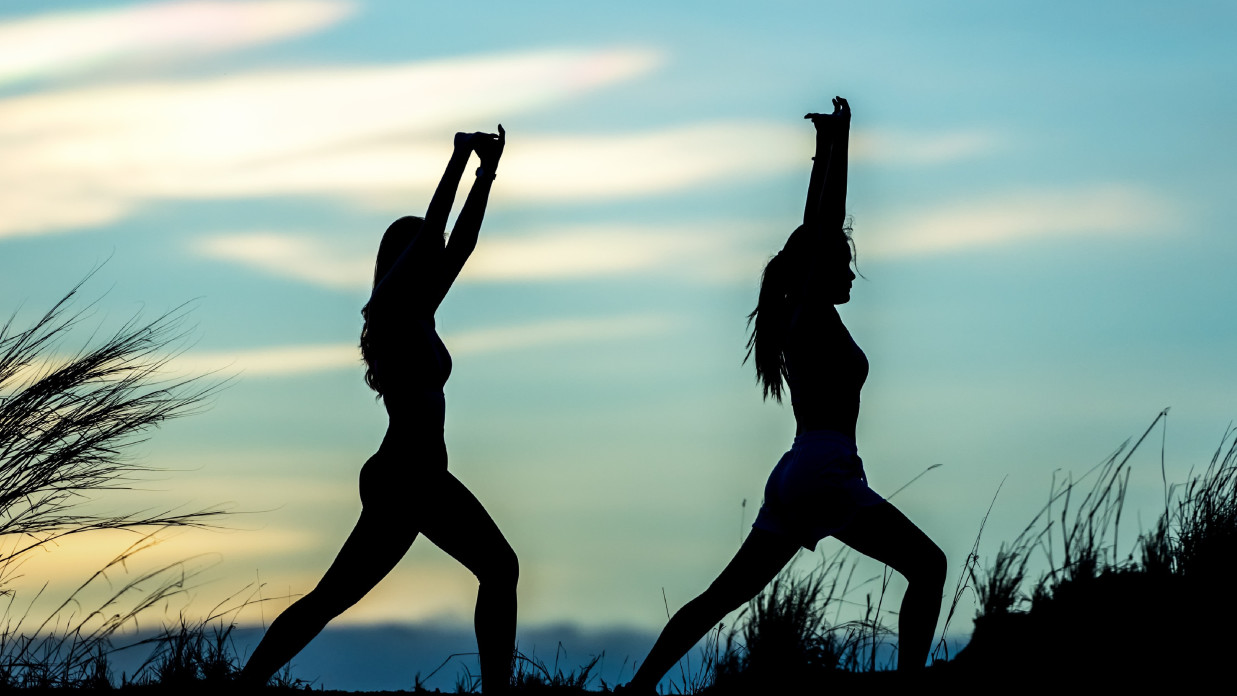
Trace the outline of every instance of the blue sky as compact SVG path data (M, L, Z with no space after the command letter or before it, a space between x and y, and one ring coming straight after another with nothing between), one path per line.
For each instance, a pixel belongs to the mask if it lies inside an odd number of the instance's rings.
M394 216L423 213L456 131L506 127L510 140L477 252L439 313L439 327L457 362L447 389L450 465L488 507L522 558L521 622L660 628L663 588L673 608L704 587L733 552L758 503L764 479L794 433L789 408L761 402L750 369L739 364L760 268L797 222L810 163L811 129L800 117L843 94L856 113L849 203L863 275L842 315L873 364L859 425L859 446L875 488L888 494L934 463L944 464L894 498L961 566L994 491L1005 480L982 549L1012 537L1044 500L1054 470L1084 471L1169 405L1168 476L1204 462L1234 414L1234 300L1237 68L1230 45L1236 11L1229 3L736 3L451 3L289 0L209 3L11 2L0 13L0 309L28 317L106 259L86 290L99 296L103 324L193 301L194 341L178 365L187 372L216 368L238 375L207 412L165 427L140 451L145 460L177 469L142 494L143 505L234 503L234 532L179 535L149 552L153 561L203 553L216 560L198 603L259 580L275 595L310 590L358 514L355 474L380 440L386 417L363 385L354 347L378 238ZM467 572L422 540L385 583L341 621L466 621L475 587ZM25 571L66 588L111 542L70 543ZM1147 451L1132 480L1131 502L1148 524L1161 497L1158 458Z

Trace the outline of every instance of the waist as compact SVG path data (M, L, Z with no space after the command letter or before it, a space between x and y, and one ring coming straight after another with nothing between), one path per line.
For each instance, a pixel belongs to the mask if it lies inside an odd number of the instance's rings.
M857 398L852 401L848 400L804 399L792 401L792 408L797 424L797 433L813 431L834 431L850 437L853 441L859 410L859 402Z
M791 449L818 446L826 446L846 450L853 454L857 454L857 447L855 439L852 434L831 429L815 429L799 432L795 437Z
M445 395L440 391L400 391L383 393L384 403L393 428L398 422L402 427L420 430L431 429L443 430L445 418Z

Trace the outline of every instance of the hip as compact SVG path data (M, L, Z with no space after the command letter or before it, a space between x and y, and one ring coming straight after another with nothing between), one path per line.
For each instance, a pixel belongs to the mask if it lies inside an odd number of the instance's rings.
M806 466L839 473L862 473L863 467L862 459L858 455L856 442L853 437L846 433L833 430L808 430L796 435L790 449L783 456L781 462L792 462L800 466Z

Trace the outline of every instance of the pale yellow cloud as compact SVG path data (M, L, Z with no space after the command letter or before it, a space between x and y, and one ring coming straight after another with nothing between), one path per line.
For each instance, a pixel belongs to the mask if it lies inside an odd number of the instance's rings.
M323 194L366 200L387 192L418 192L417 199L427 198L449 152L451 132L459 128L494 128L497 120L566 100L590 89L643 74L661 62L660 54L648 50L543 51L376 66L259 71L214 78L105 85L18 96L0 100L0 139L6 154L0 161L0 237L50 232L74 226L118 221L153 200Z
M671 225L585 225L555 228L532 233L483 239L462 271L461 282L534 282L575 280L650 272L667 272L694 278L713 277L731 272L751 244L768 236L763 226L746 222L727 221ZM329 288L367 291L372 283L374 239L338 241L285 233L255 232L204 237L190 244L194 253L251 267L262 272Z
M443 339L452 352L459 354L482 354L541 346L586 343L654 334L664 331L672 326L671 318L662 315L635 314L613 317L554 319L513 326L482 329L448 334Z
M266 528L260 531L192 529L160 532L159 541L141 552L139 559L144 566L154 567L200 556L221 557L224 553L233 558L261 558L272 552L286 553L313 548L318 540L306 530ZM100 568L142 537L146 532L134 532L102 530L65 537L29 554L21 568L22 573L51 581L76 579L81 582L92 571Z
M279 233L257 232L246 234L233 234L208 237L195 241L192 246L193 250L202 256L239 263L276 276L287 277L330 288L347 289L368 289L372 282L373 262L372 254L353 249L333 247L323 242L305 237Z
M1172 218L1172 205L1163 196L1141 187L1124 184L1093 184L1066 190L1035 190L1014 192L973 201L953 203L883 219L874 216L863 232L861 254L878 257L895 257L943 253L1043 239L1067 239L1073 236L1143 234L1160 228Z
M547 319L520 324L444 333L443 339L454 355L485 354L543 346L584 343L660 333L672 325L671 319L662 315L632 314L615 316ZM231 350L188 350L169 358L160 371L169 376L214 375L220 377L243 376L281 377L344 369L358 369L362 362L356 342L291 345ZM65 357L34 362L18 371L6 384L6 392L44 374L54 366L66 362Z
M361 364L359 350L356 344L350 343L285 346L231 351L190 351L173 358L166 367L169 372L187 375L213 373L224 375L241 374L247 376L286 376L357 367Z
M503 178L494 191L513 200L536 199L604 199L609 197L667 193L691 186L720 181L759 177L801 166L809 139L799 126L765 121L723 121L696 123L642 133L572 136L532 136L519 143L512 141L511 157L499 174Z
M856 131L852 139L851 154L854 159L880 165L905 166L942 164L992 154L1004 146L1004 139L991 130L977 129L927 133L882 129Z
M443 340L455 355L486 354L543 346L584 343L655 334L672 327L671 318L662 315L633 314L616 316L550 319L513 325L444 333ZM361 363L359 350L355 342L284 346L228 351L188 351L169 361L165 371L182 375L212 373L220 375L265 376L287 376L342 369L358 369Z
M0 84L16 80L59 75L68 72L102 68L117 62L140 60L166 60L169 56L190 55L233 50L311 33L341 21L353 12L356 4L339 0L261 0L245 2L198 1L141 4L98 10L52 12L0 24Z

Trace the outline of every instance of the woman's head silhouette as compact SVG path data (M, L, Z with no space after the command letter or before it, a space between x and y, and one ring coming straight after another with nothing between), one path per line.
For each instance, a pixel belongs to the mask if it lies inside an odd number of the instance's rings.
M389 226L382 237L376 259L373 283L375 288L390 271L403 252L421 232L424 219L416 216L406 216L398 219ZM360 336L359 345L363 361L367 364L364 378L367 385L381 396L383 391L373 368L372 355L372 336L369 329L369 302L361 310L364 321Z
M835 234L824 234L806 225L801 225L793 231L783 248L767 263L762 275L757 306L748 316L751 328L745 360L753 358L764 397L781 401L786 371L784 352L794 306L804 302L825 302L831 304L843 304L849 301L851 285L856 276L851 267L855 256L849 221Z

